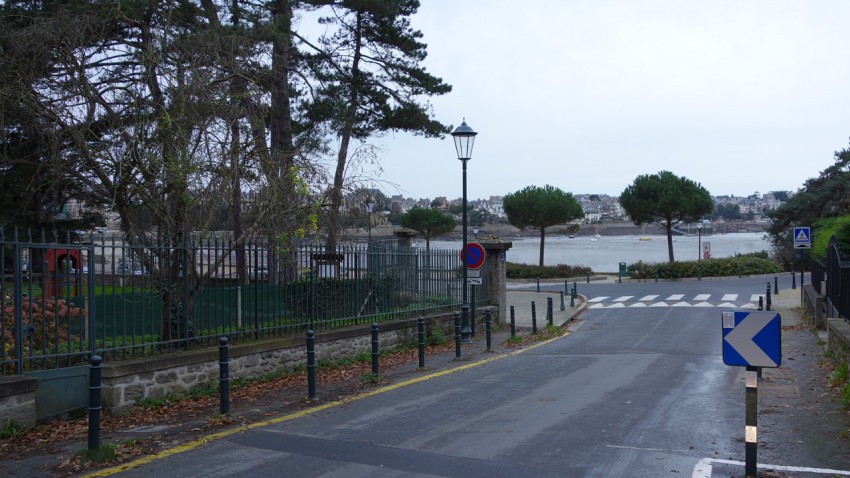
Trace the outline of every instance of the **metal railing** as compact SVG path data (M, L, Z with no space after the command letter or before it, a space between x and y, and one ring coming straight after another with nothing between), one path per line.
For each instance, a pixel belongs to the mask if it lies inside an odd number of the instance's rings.
M828 310L828 316L833 317L840 317L850 321L850 261L846 260L842 255L837 239L833 235L828 245L826 258L823 262L813 261L812 266L812 285L819 292L824 289ZM826 286L822 287L822 281L826 281Z
M4 263L0 299L3 320L0 324L0 375L84 364L94 352L108 361L197 347L216 346L220 337L225 336L236 342L299 333L307 329L321 330L457 310L461 304L462 271L458 251L398 247L394 242L346 243L329 252L322 244L304 243L286 252L257 238L237 243L222 235L194 235L177 244L133 242L116 233L93 237L76 244L69 238L46 240L20 240L16 231L9 237L0 232L0 262ZM478 288L478 304L489 301L486 285Z

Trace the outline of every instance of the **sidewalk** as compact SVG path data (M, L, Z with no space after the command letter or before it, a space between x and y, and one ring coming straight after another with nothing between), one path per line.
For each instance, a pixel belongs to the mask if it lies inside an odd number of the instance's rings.
M569 293L563 296L563 311L561 307L562 296L559 292L547 291L536 292L536 288L532 290L508 290L506 294L507 307L505 323L510 323L510 316L511 306L513 306L515 322L517 327L532 328L532 304L533 302L537 323L537 327L541 328L547 326L547 317L548 299L552 298L553 320L553 325L560 327L581 312L586 304L586 299L580 293L576 298L572 307Z

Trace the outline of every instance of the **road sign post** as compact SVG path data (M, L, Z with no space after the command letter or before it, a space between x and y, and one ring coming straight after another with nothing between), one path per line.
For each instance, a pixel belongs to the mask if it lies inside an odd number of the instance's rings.
M745 476L757 476L757 392L758 378L762 367L779 367L781 362L781 318L779 314L768 312L727 311L722 313L723 353L723 360L726 365L746 367L745 377L746 389L745 444Z

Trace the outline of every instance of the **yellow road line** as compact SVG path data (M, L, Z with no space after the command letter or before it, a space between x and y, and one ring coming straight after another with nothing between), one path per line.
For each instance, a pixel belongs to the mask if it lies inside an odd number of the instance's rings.
M170 448L154 454L145 456L132 461L112 467L99 470L83 476L83 478L109 476L153 462L153 461L188 451L213 441L248 430L296 419L328 409L425 381L468 369L508 357L515 356L567 336L569 332L563 335L536 343L506 354L487 358L455 367L361 393L354 396L334 401L275 418L209 434L181 445Z

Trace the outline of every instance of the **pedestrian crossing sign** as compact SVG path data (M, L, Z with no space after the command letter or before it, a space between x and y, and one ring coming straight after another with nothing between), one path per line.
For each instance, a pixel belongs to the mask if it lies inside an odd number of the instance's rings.
M794 237L794 249L811 249L811 236L810 227L794 227L793 233Z

